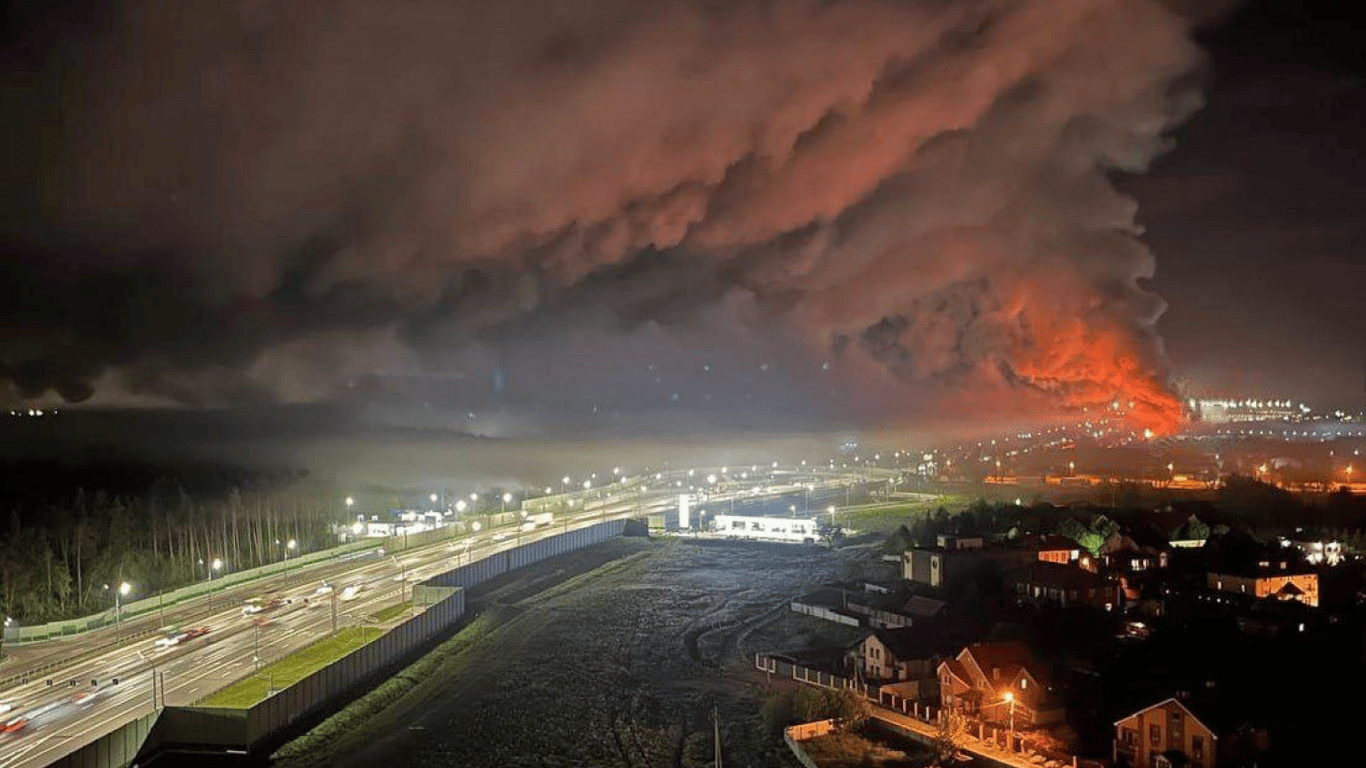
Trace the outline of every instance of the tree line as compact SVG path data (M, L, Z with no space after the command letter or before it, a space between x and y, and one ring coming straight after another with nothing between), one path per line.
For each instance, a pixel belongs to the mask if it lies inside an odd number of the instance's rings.
M49 462L13 462L0 466L0 509L5 521L0 538L0 610L27 625L88 615L114 606L113 588L124 581L133 586L125 600L139 599L227 573L265 564L331 545L335 540L330 527L339 517L335 492L312 482L302 473L250 470L214 464L190 463L160 467L131 462L70 466Z

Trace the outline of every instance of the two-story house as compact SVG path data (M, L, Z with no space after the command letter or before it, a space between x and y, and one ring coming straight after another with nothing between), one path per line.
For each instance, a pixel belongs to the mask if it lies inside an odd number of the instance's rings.
M1113 751L1113 759L1117 765L1138 768L1211 768L1216 764L1216 748L1217 736L1210 727L1177 698L1169 698L1142 709L1114 723L1116 730Z
M937 635L920 628L874 629L850 647L850 664L866 682L875 683L885 687L895 685L905 698L937 698L937 668L942 655L941 642ZM916 683L909 687L903 683Z
M1064 711L1053 696L1049 682L1024 645L1019 643L979 643L965 647L955 658L942 661L937 668L942 705L991 722L1012 723L1018 728L1039 727L1063 720Z

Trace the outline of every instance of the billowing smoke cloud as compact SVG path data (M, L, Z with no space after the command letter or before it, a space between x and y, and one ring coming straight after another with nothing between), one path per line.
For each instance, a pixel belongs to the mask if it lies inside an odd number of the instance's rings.
M74 401L114 390L193 404L327 397L375 374L439 372L548 409L824 409L867 417L911 414L943 401L1076 406L1133 401L1135 419L1168 430L1179 416L1153 326L1164 304L1142 288L1155 263L1138 238L1135 204L1112 187L1108 173L1141 171L1165 146L1163 134L1199 105L1189 77L1200 61L1185 18L1152 0L536 1L207 0L191 3L126 2L78 26L39 19L26 26L5 68L21 99L7 99L6 178L26 181L4 222L6 301L0 305L0 373L23 398L52 391Z

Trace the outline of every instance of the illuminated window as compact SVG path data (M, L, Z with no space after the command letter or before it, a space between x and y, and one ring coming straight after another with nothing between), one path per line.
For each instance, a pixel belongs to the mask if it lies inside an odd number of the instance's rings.
M1027 688L1028 679L1023 677L1020 681L1020 688L1023 690Z

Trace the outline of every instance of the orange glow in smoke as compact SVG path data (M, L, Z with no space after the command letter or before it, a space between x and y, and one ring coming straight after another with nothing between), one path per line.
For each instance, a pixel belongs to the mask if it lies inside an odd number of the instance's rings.
M1179 429L1182 418L1181 402L1154 370L1133 351L1133 334L1131 330L1074 317L1059 321L1051 328L1034 327L1039 336L1032 345L1018 351L1019 357L1010 361L1014 371L1034 386L1058 398L1067 407L1109 409L1116 400L1127 405L1121 416L1147 437L1158 437L1174 433Z

